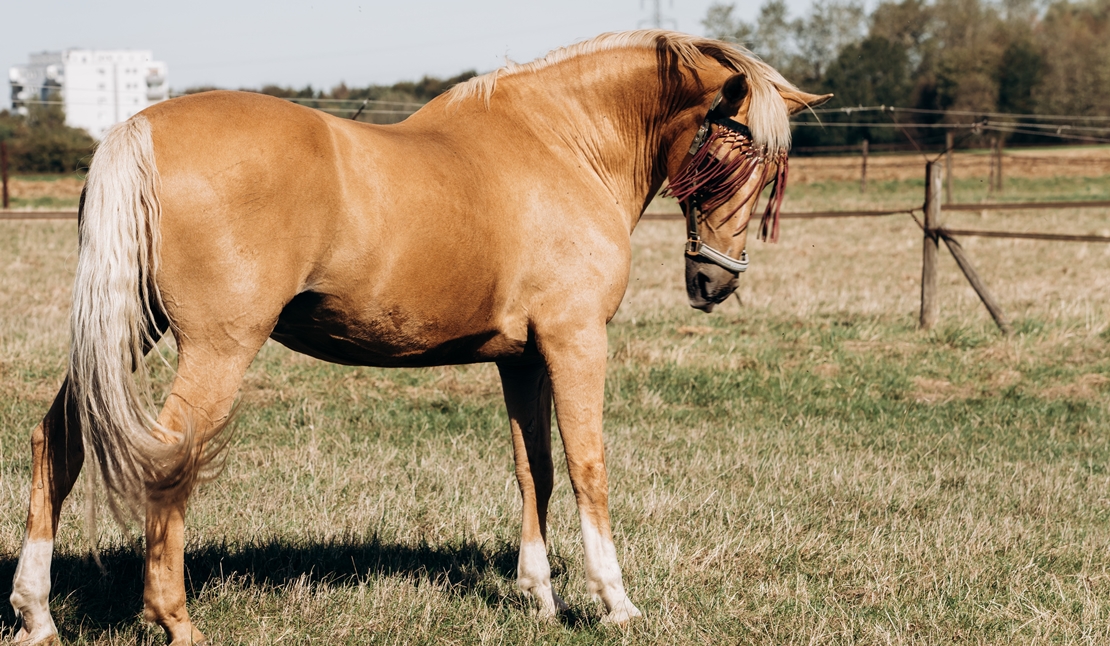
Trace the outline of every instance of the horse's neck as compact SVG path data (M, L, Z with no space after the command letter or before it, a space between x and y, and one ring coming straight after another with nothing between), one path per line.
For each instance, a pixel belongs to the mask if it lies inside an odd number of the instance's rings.
M592 169L618 202L634 210L637 215L658 181L659 171L656 167L663 143L666 121L674 115L660 114L661 107L672 103L661 99L664 89L654 52L627 52L618 50L584 55L529 74L520 74L505 78L500 82L515 85L512 95L523 99L531 122L539 126L538 133L550 142L560 142L588 168Z

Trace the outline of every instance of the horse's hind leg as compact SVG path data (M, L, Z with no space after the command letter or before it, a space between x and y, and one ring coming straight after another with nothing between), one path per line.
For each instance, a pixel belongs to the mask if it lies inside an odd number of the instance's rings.
M551 574L546 545L546 516L553 483L553 469L551 453L551 389L546 366L541 362L525 365L498 365L511 428L517 477L522 497L522 525L517 580L519 588L534 597L540 605L540 617L549 617L568 607L552 589Z
M181 433L191 433L195 439L195 455L200 455L227 422L244 373L266 337L262 336L244 344L228 343L221 347L195 343L190 338L208 338L201 334L178 336L180 349L177 376L158 420L163 427ZM192 625L187 609L184 581L184 516L192 485L188 483L172 490L162 491L148 488L146 531L147 548L144 587L144 618L161 626L166 632L172 646L197 643L204 640L204 635Z
M16 643L34 644L52 642L56 636L56 629L48 607L51 559L62 503L71 491L81 468L84 455L81 434L74 415L68 421L65 412L69 390L67 381L62 387L45 417L32 433L32 473L26 533L14 579L10 601L22 620L22 625L15 638Z

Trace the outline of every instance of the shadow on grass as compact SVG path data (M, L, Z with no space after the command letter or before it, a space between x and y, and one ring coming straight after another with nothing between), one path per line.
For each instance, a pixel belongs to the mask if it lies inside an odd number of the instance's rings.
M515 580L518 546L506 543L485 546L472 542L438 545L403 545L353 537L324 541L275 539L244 546L213 543L190 549L185 554L187 595L193 600L203 589L228 583L240 586L279 589L289 584L306 582L334 586L354 586L373 577L408 577L418 585L429 583L448 586L457 594L478 596L491 607L509 605L527 613L531 606L520 594L504 592L503 582ZM139 548L115 547L100 553L108 574L102 574L90 556L56 555L52 564L51 607L64 642L77 640L79 626L85 639L101 631L114 630L137 619L141 609L144 556ZM0 581L11 581L18 563L15 556L0 557ZM11 635L18 627L18 620L10 610L0 616L0 635ZM562 618L569 627L582 628L597 622L572 611ZM563 574L561 559L552 557L553 577Z

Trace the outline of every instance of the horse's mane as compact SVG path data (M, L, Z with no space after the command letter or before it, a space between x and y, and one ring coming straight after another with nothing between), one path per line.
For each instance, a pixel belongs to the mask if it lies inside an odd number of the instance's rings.
M640 30L602 34L595 38L551 51L544 57L528 63L510 63L492 72L472 78L452 88L447 95L452 103L481 98L489 106L499 78L536 72L573 58L598 52L627 48L638 48L668 52L673 59L692 70L705 69L707 57L716 61L730 70L743 73L747 76L752 97L748 124L756 144L766 145L775 150L789 148L790 138L789 115L778 91L795 92L799 90L777 71L743 47L719 41L666 30Z

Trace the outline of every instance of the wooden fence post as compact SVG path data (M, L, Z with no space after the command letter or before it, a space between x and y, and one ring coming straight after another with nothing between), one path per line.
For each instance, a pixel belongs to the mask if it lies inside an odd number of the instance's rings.
M971 264L969 259L958 241L942 229L939 234L952 254L958 265L1003 334L1008 335L1012 334L1012 327L997 301L977 272Z
M861 166L860 189L861 193L866 192L867 180L867 167L869 147L869 141L865 138L862 142L862 161Z
M988 185L988 196L993 197L995 188L996 166L996 154L997 142L996 138L992 137L990 139L989 172Z
M946 131L945 154L945 203L948 204L952 203L952 185L954 136L952 130Z
M938 253L938 236L936 230L940 227L942 180L940 164L934 161L926 164L926 193L924 211L924 225L923 258L921 290L921 304L919 324L921 329L930 329L935 325L937 318L937 278L936 269Z
M1002 152L1004 140L1001 136L997 139L996 152L997 159L996 164L996 192L1001 195L1003 188L1003 157Z
M6 209L10 208L8 178L8 158L6 141L0 141L0 175L2 175L2 208Z

